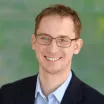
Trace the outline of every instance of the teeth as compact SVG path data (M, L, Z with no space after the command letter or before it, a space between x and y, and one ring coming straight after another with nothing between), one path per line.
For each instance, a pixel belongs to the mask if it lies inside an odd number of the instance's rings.
M47 59L51 61L55 61L59 59L60 58L52 58L46 57Z

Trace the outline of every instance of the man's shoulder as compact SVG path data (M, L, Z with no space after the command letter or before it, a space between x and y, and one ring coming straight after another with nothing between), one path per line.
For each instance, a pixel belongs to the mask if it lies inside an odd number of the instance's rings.
M17 92L21 90L21 91L27 88L27 90L30 86L34 86L32 85L36 83L36 81L37 75L33 75L35 76L30 76L16 81L14 82L3 85L0 90L4 93L12 92L10 93L14 92L13 93Z
M30 96L34 96L35 89L37 77L37 75L33 76L32 76L25 78L22 79L14 82L3 85L0 89L0 104L7 104L5 103L16 104L13 102L18 101L19 98L21 98L21 103L23 100L22 99L26 97L26 98L30 97L33 98ZM20 104L19 102L18 104Z
M83 97L86 101L88 101L92 102L90 101L95 102L101 102L101 104L102 104L102 101L104 104L104 95L94 88L87 84L82 81L81 80L81 84L80 84L82 89L82 93Z
M73 71L72 79L69 87L69 92L70 90L69 95L71 91L71 93L72 93L74 97L72 98L75 99L77 100L75 101L80 101L84 103L82 104L104 104L104 95L102 94L94 88L84 82L77 77L74 73Z

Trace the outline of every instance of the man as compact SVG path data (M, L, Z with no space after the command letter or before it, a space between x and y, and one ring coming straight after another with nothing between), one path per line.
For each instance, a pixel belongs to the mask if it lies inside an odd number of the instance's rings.
M36 53L37 58L39 63L39 74L31 77L20 80L10 84L5 85L1 88L0 93L0 104L104 104L104 96L100 93L94 89L87 85L76 77L74 73L71 69L72 59L73 55L75 55L79 53L81 48L83 44L83 40L80 37L81 27L81 23L79 18L77 14L74 10L69 7L62 5L58 4L44 9L36 18L35 31L33 35L32 36L32 48Z

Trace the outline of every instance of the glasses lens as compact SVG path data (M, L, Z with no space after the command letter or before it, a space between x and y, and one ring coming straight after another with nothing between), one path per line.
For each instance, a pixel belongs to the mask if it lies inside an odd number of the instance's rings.
M51 40L51 37L50 37L46 35L42 35L44 34L40 35L37 35L37 41L38 43L47 45L50 44Z
M57 39L57 45L61 47L69 47L71 43L71 42L70 38L66 37L60 37L58 38Z

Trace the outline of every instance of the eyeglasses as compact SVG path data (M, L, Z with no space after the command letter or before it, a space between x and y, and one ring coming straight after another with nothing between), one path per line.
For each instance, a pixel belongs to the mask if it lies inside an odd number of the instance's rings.
M66 48L70 47L73 40L77 40L79 38L71 39L67 36L62 36L55 38L52 37L46 34L35 34L36 40L39 44L46 45L50 45L53 39L57 40L56 41L57 46L61 47Z

